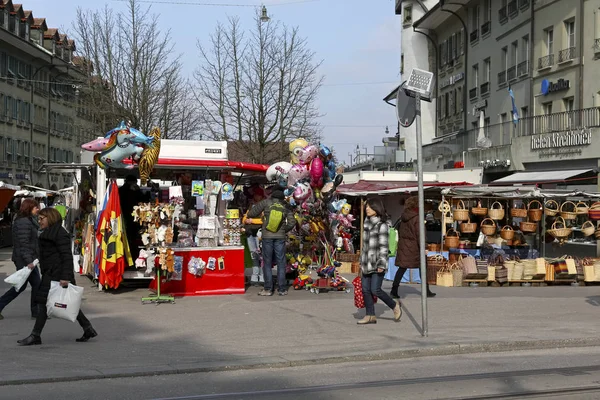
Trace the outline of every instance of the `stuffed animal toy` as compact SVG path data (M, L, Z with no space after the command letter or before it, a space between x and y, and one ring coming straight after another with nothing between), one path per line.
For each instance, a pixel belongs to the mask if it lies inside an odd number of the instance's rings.
M140 250L139 255L135 262L136 269L137 268L144 268L146 267L146 263L148 256L148 254L144 249Z
M166 228L165 237L165 242L166 244L170 244L173 243L174 235L173 228L170 226Z
M166 268L169 273L170 273L174 272L175 258L175 252L171 249L170 248L166 250L166 259L165 257L166 263Z

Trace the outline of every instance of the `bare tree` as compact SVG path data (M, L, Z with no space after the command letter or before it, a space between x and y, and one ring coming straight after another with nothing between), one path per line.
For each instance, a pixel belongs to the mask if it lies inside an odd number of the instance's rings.
M107 5L102 11L88 11L78 9L74 30L78 45L78 54L84 61L89 82L82 86L82 96L86 107L93 109L95 119L104 131L112 128L122 119L128 120L143 132L148 133L153 126L158 126L171 137L181 136L181 124L175 124L184 108L182 93L186 88L181 76L181 64L173 49L173 44L169 31L162 33L158 27L158 16L150 14L150 7L143 9L137 0L128 0L127 12L115 14Z
M276 22L262 22L257 14L253 30L247 38L241 29L238 18L230 18L227 27L218 23L207 47L198 42L201 62L195 73L196 86L195 91L200 107L200 118L204 129L211 139L233 141L248 157L248 161L267 163L288 158L287 143L294 138L301 137L314 141L320 139L320 129L317 122L319 115L316 105L317 94L323 79L317 71L322 62L315 60L315 53L308 48L306 39L301 37L297 28L291 28Z

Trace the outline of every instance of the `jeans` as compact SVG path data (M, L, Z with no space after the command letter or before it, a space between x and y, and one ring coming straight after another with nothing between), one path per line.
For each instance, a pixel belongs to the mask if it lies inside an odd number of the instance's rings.
M373 296L374 295L386 304L389 308L394 309L397 303L386 293L382 289L382 284L384 279L385 273L372 273L374 274L362 275L362 288L366 311L366 316L375 316L375 312Z
M254 267L260 267L260 252L259 241L257 236L247 236L247 240L248 248L251 254L252 262Z
M48 318L46 309L45 305L40 305L40 309L35 322L34 327L32 331L32 335L41 336L41 333L45 325ZM86 317L80 309L76 318L78 323L83 328L84 332L92 327L91 323Z
M268 291L273 291L273 283L272 270L273 260L275 260L277 267L278 288L279 292L287 291L285 273L286 275L286 257L285 259L286 244L285 239L266 239L262 238L262 243L263 259L264 263L263 267L264 279L264 289Z
M40 285L41 281L40 273L38 268L34 268L31 272L27 281L31 286L32 290L30 303L31 313L34 317L38 315L38 306L35 302L35 298L37 294L37 291ZM22 286L22 288L18 291L13 287L0 297L0 312L10 303L21 293L27 289L27 283ZM17 266L17 270L27 267L21 267Z

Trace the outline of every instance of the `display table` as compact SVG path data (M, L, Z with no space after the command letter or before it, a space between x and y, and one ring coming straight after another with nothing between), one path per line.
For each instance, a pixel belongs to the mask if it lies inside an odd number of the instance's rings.
M176 256L183 256L183 261L182 276L181 280L172 280L168 281L161 276L161 293L168 294L179 297L190 296L245 294L244 255L244 247L238 247L186 248L173 248ZM196 277L188 272L187 267L191 257L201 258L207 263L209 257L213 257L217 259L223 257L223 270L219 269L219 262L214 270L206 269L205 273L200 277ZM150 284L149 289L156 290L156 278Z

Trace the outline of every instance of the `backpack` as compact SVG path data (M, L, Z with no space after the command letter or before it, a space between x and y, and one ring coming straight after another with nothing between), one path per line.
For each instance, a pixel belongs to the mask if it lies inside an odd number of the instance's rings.
M286 209L284 205L278 202L274 202L269 208L269 215L265 227L266 230L273 233L277 233L280 229L286 217Z
M389 251L389 255L393 257L396 256L398 241L398 231L393 227L389 227L388 233Z

